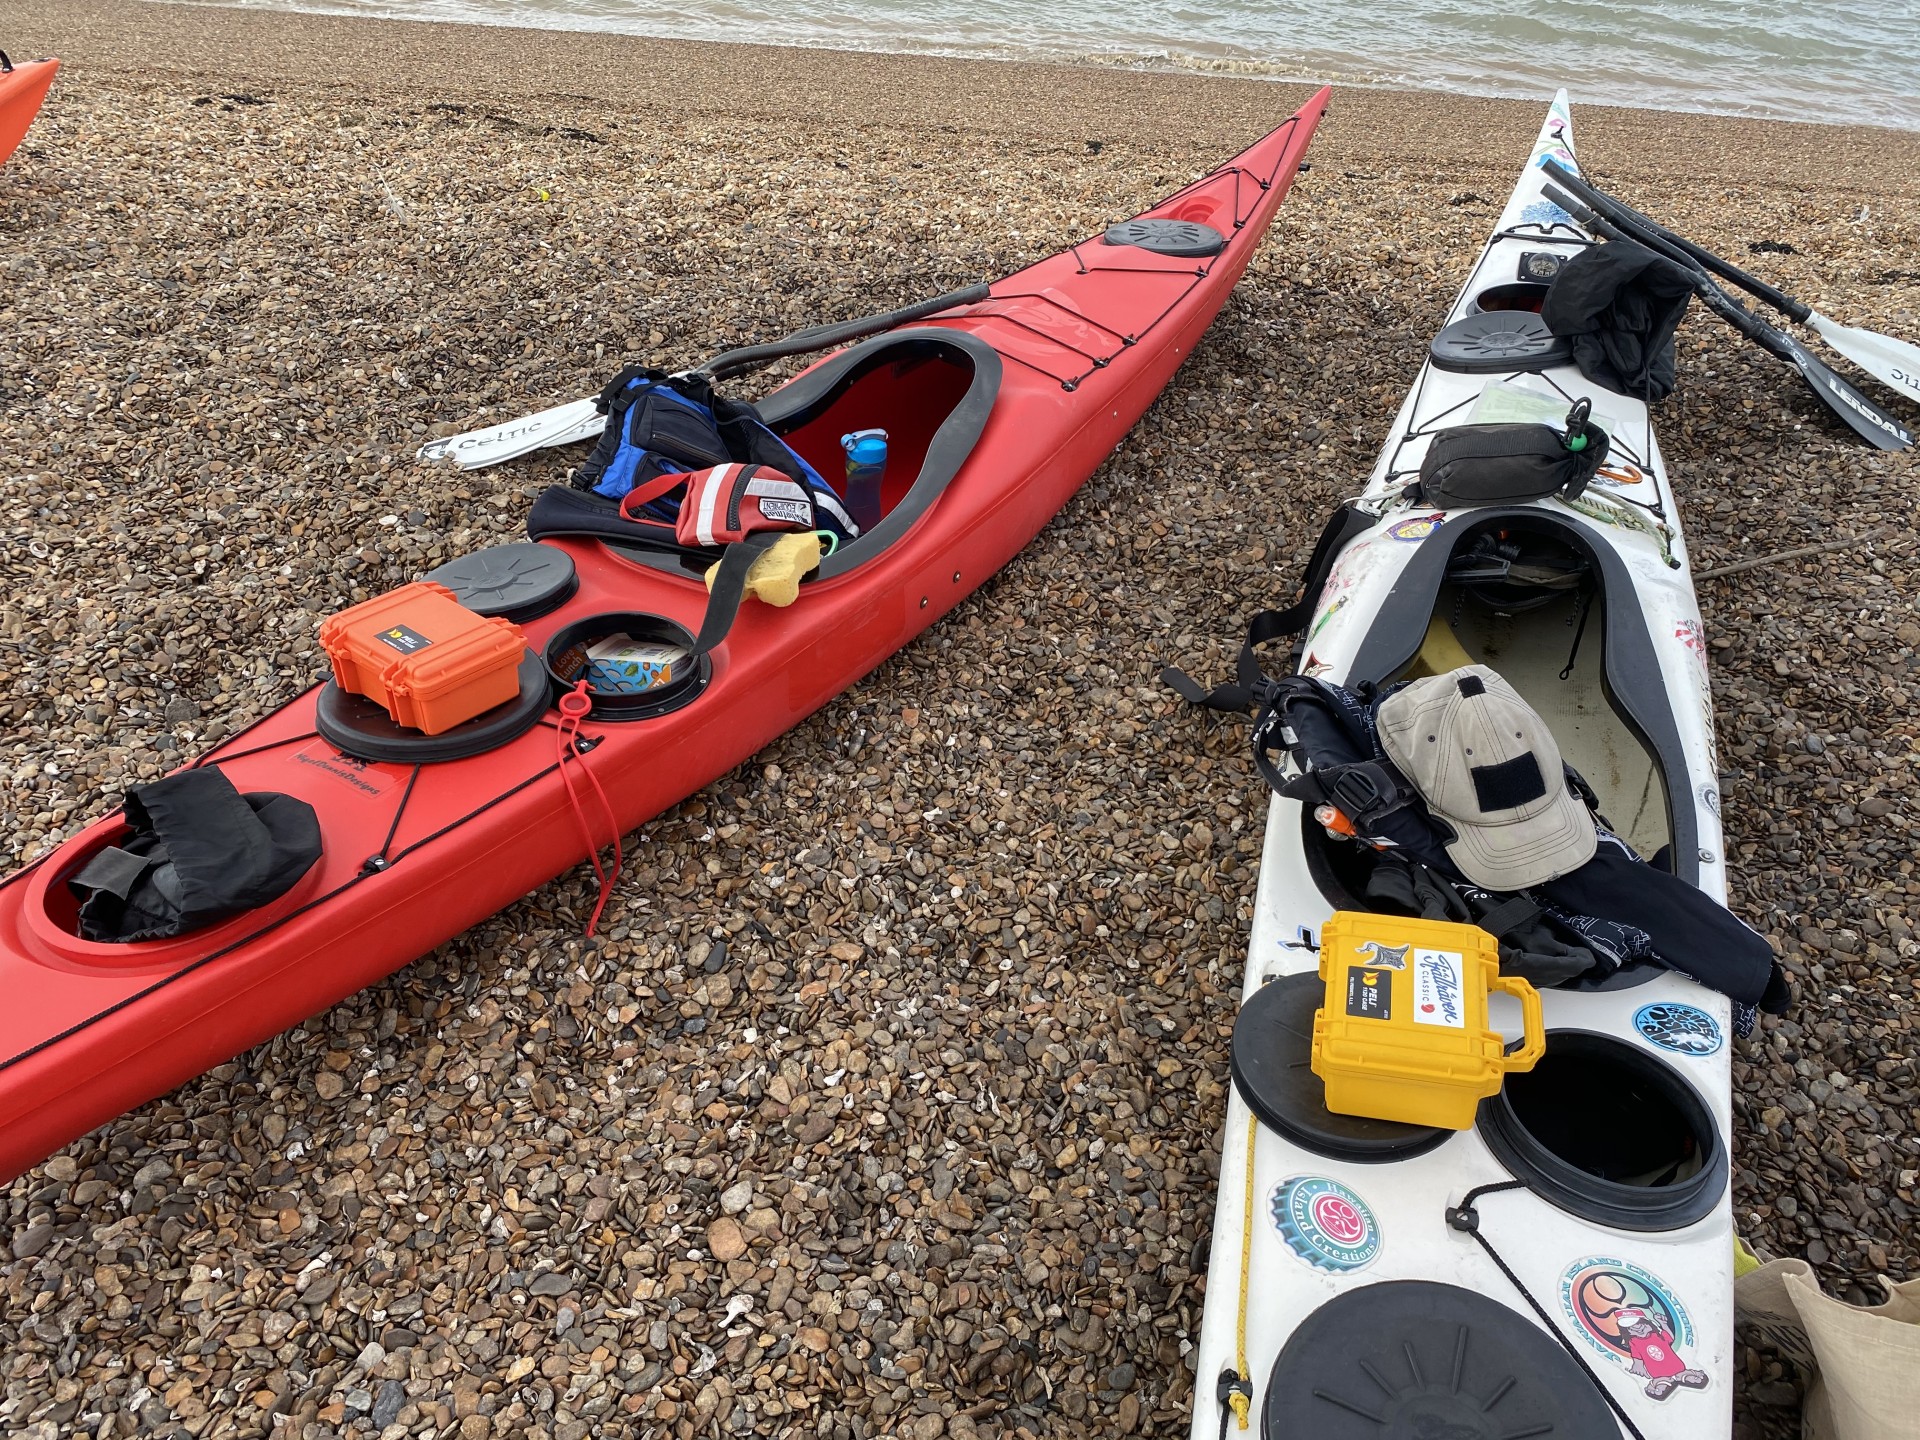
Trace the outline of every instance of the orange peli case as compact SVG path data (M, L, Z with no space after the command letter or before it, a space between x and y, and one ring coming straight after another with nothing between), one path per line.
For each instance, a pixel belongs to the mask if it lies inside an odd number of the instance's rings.
M519 693L518 670L527 646L520 628L504 618L479 616L460 604L445 586L423 580L383 594L332 616L321 624L318 637L332 664L335 680L342 689L366 696L383 706L397 723L437 735L514 698Z

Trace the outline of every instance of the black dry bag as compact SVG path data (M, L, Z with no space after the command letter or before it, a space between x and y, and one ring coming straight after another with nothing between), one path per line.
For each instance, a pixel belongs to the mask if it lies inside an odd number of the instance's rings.
M1441 430L1433 438L1421 466L1419 482L1407 492L1424 503L1443 509L1455 509L1539 499L1556 495L1572 500L1582 493L1604 461L1609 445L1604 431L1586 419L1583 401L1566 431L1538 423L1464 425Z
M119 845L103 847L67 883L78 899L80 937L91 941L123 943L181 935L263 905L286 892L316 861L323 849L314 808L295 797L267 791L242 795L219 770L207 767L183 771L127 793L123 812L134 833Z

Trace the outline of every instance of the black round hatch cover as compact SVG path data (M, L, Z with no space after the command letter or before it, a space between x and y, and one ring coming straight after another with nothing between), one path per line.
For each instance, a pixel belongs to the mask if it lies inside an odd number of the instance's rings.
M1324 1082L1309 1068L1314 1016L1324 997L1324 984L1315 972L1279 978L1261 987L1238 1011L1231 1044L1231 1072L1238 1092L1262 1124L1316 1154L1349 1161L1383 1162L1407 1159L1435 1148L1455 1131L1338 1114L1326 1109Z
M1215 255L1225 247L1226 237L1213 227L1193 221L1158 218L1138 218L1108 227L1103 238L1106 244L1138 247L1153 253L1182 258L1195 258Z
M402 764L426 764L466 758L502 746L528 732L553 703L546 665L531 651L526 652L517 671L520 688L518 697L435 736L397 724L379 703L358 694L344 691L332 680L323 685L317 700L315 726L320 736L345 754L362 760Z
M429 572L423 579L446 586L460 603L481 616L499 616L521 624L557 609L576 592L578 583L573 560L563 549L536 542L522 542L492 547L457 558Z
M1321 1306L1289 1337L1271 1372L1262 1411L1262 1440L1503 1440L1519 1436L1558 1440L1619 1440L1619 1428L1595 1386L1548 1334L1515 1310L1474 1291L1438 1282L1405 1280L1374 1283L1347 1292Z
M1429 344L1432 363L1443 370L1464 373L1541 370L1572 361L1571 342L1553 334L1538 314L1521 310L1496 310L1471 314L1444 327Z

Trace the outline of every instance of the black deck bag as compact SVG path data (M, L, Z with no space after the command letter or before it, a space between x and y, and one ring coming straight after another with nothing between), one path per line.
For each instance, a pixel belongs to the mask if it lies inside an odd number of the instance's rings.
M1578 406L1579 418L1571 437L1585 439L1582 448L1570 448L1569 432L1539 423L1476 424L1447 428L1434 435L1423 462L1418 483L1408 491L1410 497L1440 509L1457 509L1538 499L1557 495L1569 500L1579 497L1604 461L1609 447L1605 431L1585 418L1585 410Z
M79 933L88 941L124 943L182 935L258 907L282 895L309 870L323 849L314 808L293 796L271 792L241 794L217 768L190 769L127 793L123 812L134 833L121 844L100 849L67 883L80 902Z
M1683 265L1625 238L1585 248L1562 265L1544 300L1541 317L1553 334L1570 340L1580 373L1613 391L1651 401L1662 399L1674 390L1676 372L1673 338L1695 289L1696 278Z

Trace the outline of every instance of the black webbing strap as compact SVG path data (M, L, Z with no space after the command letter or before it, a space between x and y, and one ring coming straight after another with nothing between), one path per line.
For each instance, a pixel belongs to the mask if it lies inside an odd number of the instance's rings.
M1300 632L1308 626L1336 557L1352 538L1376 525L1377 519L1347 503L1343 505L1330 517L1309 558L1298 599L1286 608L1259 612L1249 621L1246 639L1237 659L1235 681L1207 690L1175 666L1162 669L1161 680L1188 701L1215 709L1245 712L1258 701L1256 690L1263 678L1257 654L1259 646Z
M746 595L748 574L759 557L791 531L759 531L729 545L722 554L713 582L708 605L690 659L696 661L719 645L729 632Z
M1539 906L1525 897L1517 894L1475 919L1473 923L1479 928L1499 940L1517 927L1533 920L1542 913Z

